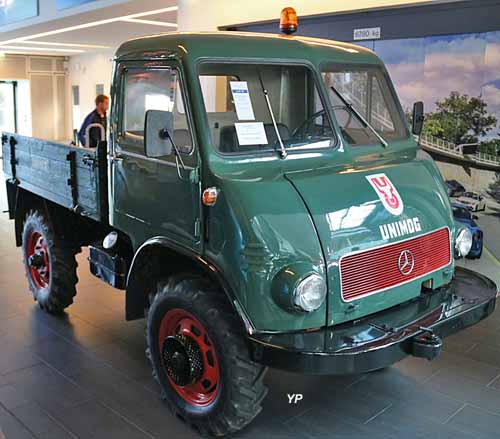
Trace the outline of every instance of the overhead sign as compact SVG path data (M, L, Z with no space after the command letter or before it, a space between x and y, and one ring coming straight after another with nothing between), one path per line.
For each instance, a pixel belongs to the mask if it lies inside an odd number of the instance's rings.
M373 27L375 28L370 28L354 29L354 32L353 37L355 41L364 40L371 40L380 39L381 37L381 27Z
M57 9L60 10L69 8L96 1L97 0L56 0Z
M5 25L24 20L30 18L38 16L38 0L0 0L0 25Z

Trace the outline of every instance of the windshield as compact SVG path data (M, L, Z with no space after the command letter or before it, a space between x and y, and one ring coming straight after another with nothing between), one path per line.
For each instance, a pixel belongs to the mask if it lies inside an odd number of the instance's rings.
M204 63L200 65L199 76L209 125L214 147L222 153L249 153L265 151L290 152L303 149L333 147L336 142L334 132L319 96L312 72L306 66L296 65L266 65L228 63Z
M476 194L471 192L465 192L463 196L463 197L468 198L474 199L478 199L480 197Z
M453 209L453 214L455 218L460 219L464 219L469 220L471 219L471 215L467 209L462 207L456 206L454 206Z
M385 141L403 140L407 138L408 134L399 106L389 85L388 78L380 67L345 66L336 64L328 64L322 67L322 77L329 94L330 102L344 138L350 145L366 145L379 143L380 139L375 134L345 103L351 104ZM343 96L344 100L339 95Z

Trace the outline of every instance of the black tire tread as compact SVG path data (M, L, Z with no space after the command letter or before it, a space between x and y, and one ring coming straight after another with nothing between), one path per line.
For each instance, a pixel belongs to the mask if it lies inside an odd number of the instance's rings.
M223 436L238 431L250 423L262 410L262 402L267 394L268 390L263 381L267 368L252 361L249 357L248 350L240 324L230 306L219 290L215 288L210 282L200 276L189 274L173 276L166 281L158 283L158 287L151 304L151 309L167 296L178 294L192 302L200 302L207 305L205 315L212 321L217 321L224 325L225 354L231 361L233 379L230 384L233 397L226 406L223 412L214 417L204 420L195 419L185 416L174 403L170 401L161 384L152 361L150 347L152 341L148 332L147 343L148 347L146 354L153 366L153 376L160 385L162 399L166 401L171 411L204 436Z
M23 239L25 234L24 231L30 223L36 226L45 238L50 255L51 269L51 276L48 294L41 295L32 282L25 256L23 254L23 260L25 268L25 273L29 283L30 289L34 298L39 304L40 308L51 314L60 314L69 306L73 303L73 299L76 294L76 284L78 283L76 254L81 250L76 246L58 238L45 215L36 210L30 210L27 215L24 223L23 232Z

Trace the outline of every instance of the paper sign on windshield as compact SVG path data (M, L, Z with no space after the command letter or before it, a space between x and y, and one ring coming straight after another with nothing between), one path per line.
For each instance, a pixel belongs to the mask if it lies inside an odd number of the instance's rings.
M237 116L239 120L255 120L255 117L251 100L248 88L248 85L246 81L230 81L230 85L233 97L234 104L236 109Z
M267 137L265 131L263 122L251 122L249 123L235 123L235 127L238 139L240 146L251 145L268 145Z

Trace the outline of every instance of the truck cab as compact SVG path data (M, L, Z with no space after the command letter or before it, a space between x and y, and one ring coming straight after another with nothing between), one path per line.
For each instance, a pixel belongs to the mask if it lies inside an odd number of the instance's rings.
M50 312L59 312L71 303L74 292L73 265L67 263L82 246L89 246L92 273L126 292L126 319L147 318L148 356L163 395L172 410L202 432L223 436L243 428L258 414L267 391L263 379L267 367L312 374L356 374L381 369L409 355L431 360L440 353L444 337L485 319L495 309L497 286L482 275L455 267L455 260L470 252L471 232L454 222L446 186L433 160L421 156L414 137L421 130L422 108L417 103L410 128L385 67L372 51L354 45L312 38L277 35L225 32L221 33L175 33L137 39L123 44L116 52L108 139L94 153L73 151L75 188L79 179L94 171L95 191L54 194L23 168L25 143L48 150L48 146L10 134L4 137L4 157L12 157L15 165L7 167L10 215L16 222L18 244L23 247L28 279L35 298ZM66 296L58 283L60 270L73 274L65 277ZM60 145L50 145L54 150L68 152Z
M128 42L117 51L111 142L113 150L111 160L112 225L130 234L135 247L159 235L184 246L186 250L204 255L229 282L238 302L245 303L246 319L254 331L304 330L339 324L381 311L421 295L422 284L434 289L450 283L454 273L453 242L457 231L440 174L432 161L416 159L417 148L384 66L371 51L356 46L307 38L266 35L221 34L173 35ZM312 275L312 281L326 291L325 300L315 309L305 309L297 319L297 304L286 293L297 281ZM159 114L160 125L151 127L157 133L167 126L160 116L171 111L170 137L163 140L170 154L149 150L142 132L147 118ZM393 252L397 260L399 247L422 253L411 273L402 274L396 264L384 264ZM203 191L213 191L215 199L211 206L203 205ZM347 105L354 105L376 132L368 128ZM213 57L213 47L219 47L219 56Z

